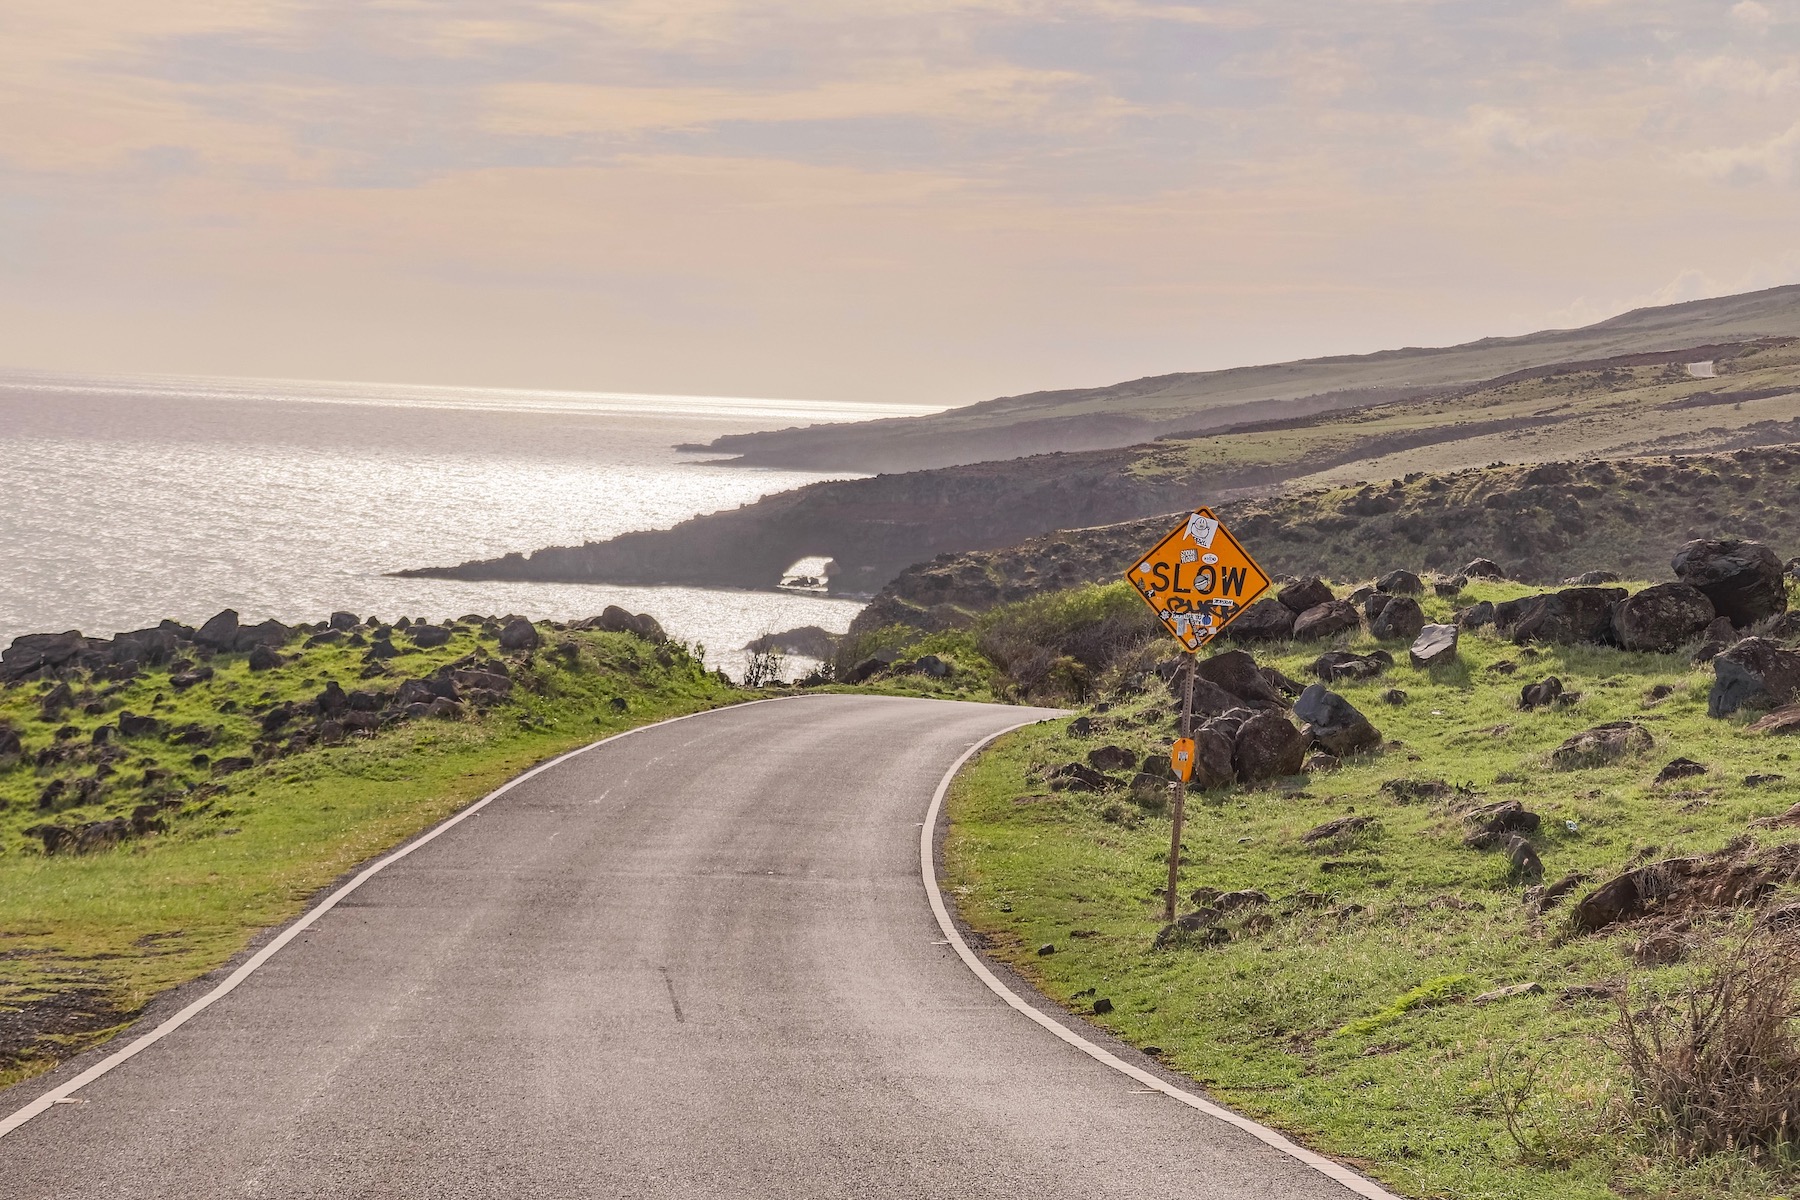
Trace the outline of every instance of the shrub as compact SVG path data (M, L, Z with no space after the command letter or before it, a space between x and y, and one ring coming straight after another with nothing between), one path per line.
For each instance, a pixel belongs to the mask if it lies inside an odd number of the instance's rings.
M1134 652L1161 632L1157 621L1127 584L1089 585L1047 594L989 611L977 626L976 645L1021 697L1054 697L1085 700L1094 680L1119 656Z
M1790 938L1762 932L1743 937L1721 962L1692 979L1672 1006L1653 1002L1634 1009L1629 992L1621 994L1615 1042L1645 1116L1683 1158L1723 1151L1741 1151L1756 1159L1800 1138L1800 1043L1794 1025L1800 1011L1795 992L1800 981L1800 945Z

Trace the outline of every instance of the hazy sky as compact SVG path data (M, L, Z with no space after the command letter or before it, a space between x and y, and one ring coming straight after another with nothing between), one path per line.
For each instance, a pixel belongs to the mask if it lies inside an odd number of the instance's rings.
M1023 391L1306 355L1447 342L1587 321L1636 305L1800 281L1800 0L1264 1L1243 5L1147 0L618 0L602 3L429 0L6 0L0 22L0 366L265 375L952 403Z

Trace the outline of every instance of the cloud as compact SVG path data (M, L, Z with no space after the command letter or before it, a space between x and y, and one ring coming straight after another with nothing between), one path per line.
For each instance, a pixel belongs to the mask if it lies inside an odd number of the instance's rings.
M1742 23L1756 27L1764 27L1772 23L1774 15L1766 5L1755 0L1741 0L1730 9L1733 18Z
M1678 64L1679 77L1690 87L1712 89L1764 98L1773 98L1800 90L1800 60L1786 58L1773 65L1742 56L1716 55L1704 59L1683 61Z
M1765 140L1744 145L1703 150L1689 156L1689 165L1704 176L1735 184L1745 184L1762 182L1791 183L1800 180L1800 120L1786 130Z
M1467 148L1505 159L1526 160L1545 160L1561 152L1568 142L1565 131L1554 125L1544 124L1516 111L1478 104L1469 110L1466 119L1455 129L1455 137Z

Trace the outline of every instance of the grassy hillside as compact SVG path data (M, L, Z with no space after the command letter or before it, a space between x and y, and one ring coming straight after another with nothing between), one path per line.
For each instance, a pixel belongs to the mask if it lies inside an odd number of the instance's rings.
M1390 651L1399 661L1373 678L1330 685L1379 728L1375 749L1255 786L1229 785L1191 797L1179 890L1193 928L1164 930L1160 916L1170 830L1165 786L1118 765L1166 756L1176 701L1149 667L1168 651L1146 628L1126 629L1135 600L1120 586L1055 593L991 611L973 640L1026 629L1071 655L1111 638L1082 681L1085 715L1012 734L969 768L951 791L946 886L986 948L1060 1002L1202 1084L1210 1093L1374 1174L1405 1195L1473 1200L1609 1200L1612 1196L1742 1198L1790 1195L1800 1182L1793 1143L1719 1150L1684 1136L1623 1058L1622 1010L1678 1043L1688 990L1733 977L1736 948L1799 897L1788 852L1800 835L1793 745L1750 727L1759 714L1707 717L1712 668L1690 662L1691 649L1646 655L1595 646L1516 645L1488 629L1464 632L1457 663L1421 671L1407 665L1406 643L1379 643L1362 630L1321 643L1259 646L1258 662L1304 685L1323 650ZM1631 868L1724 852L1703 869L1723 879L1743 863L1776 863L1773 889L1742 908L1723 884L1708 896L1671 890L1662 909L1591 932L1571 918L1583 899ZM1542 872L1516 869L1503 848L1476 849L1469 836L1501 803L1516 802L1538 819L1529 840ZM1648 733L1610 762L1556 754L1571 736L1611 721L1633 721ZM1757 1065L1772 1080L1793 1064L1795 1023L1778 1015ZM1459 596L1422 601L1433 620L1478 600L1505 600L1530 590L1515 584L1473 584ZM1758 995L1791 997L1800 955L1790 944ZM1521 686L1556 675L1567 701L1522 711ZM1063 765L1104 766L1091 790ZM1048 675L1033 695L1059 693Z
M738 453L747 464L830 470L888 471L913 470L1036 454L1125 446L1182 429L1198 430L1347 409L1387 400L1443 395L1475 382L1543 366L1687 348L1689 360L1716 357L1719 345L1769 337L1800 337L1800 285L1630 312L1584 328L1487 339L1448 348L1409 348L1366 355L1328 357L1287 363L1151 377L1105 387L1079 388L1006 397L929 416L723 437L703 448Z
M0 689L0 1086L28 1076L117 1029L159 992L215 968L243 948L256 931L292 918L315 892L352 867L439 820L536 762L625 727L729 702L747 695L708 671L681 646L629 634L537 626L537 649L502 649L500 622L467 619L446 625L446 643L423 647L406 630L368 623L344 632L306 627L281 640L277 664L181 642L171 663L64 667ZM413 696L429 681L445 693L435 705ZM335 686L346 702L318 704Z
M1452 472L1416 472L1378 484L1334 486L1220 506L1221 517L1268 570L1346 578L1375 577L1397 567L1452 572L1477 556L1495 560L1515 579L1545 583L1597 569L1634 577L1663 577L1673 550L1692 537L1739 536L1766 541L1785 557L1800 552L1800 447L1781 446L1720 454L1474 468ZM1166 514L1132 522L1058 532L1004 550L951 555L906 569L857 620L857 632L896 622L939 625L949 614L926 611L944 604L972 612L1078 582L1113 580L1177 521ZM1192 503L1210 498L1195 490Z

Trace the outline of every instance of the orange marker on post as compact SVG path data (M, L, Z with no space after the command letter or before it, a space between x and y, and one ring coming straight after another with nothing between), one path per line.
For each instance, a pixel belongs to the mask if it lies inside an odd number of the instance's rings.
M1176 775L1183 783L1191 781L1194 767L1194 757L1196 746L1195 739L1184 737L1176 740L1173 744L1171 752L1171 764Z

